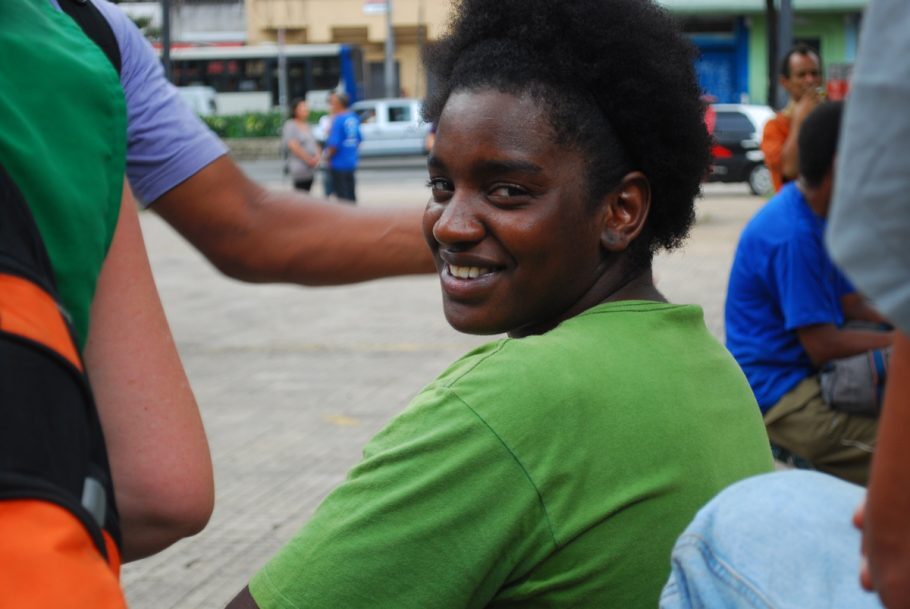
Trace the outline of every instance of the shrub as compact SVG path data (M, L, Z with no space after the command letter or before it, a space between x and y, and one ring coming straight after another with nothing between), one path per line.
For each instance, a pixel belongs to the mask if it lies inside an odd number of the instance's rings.
M245 138L268 137L279 137L284 119L280 112L261 113L257 112L251 112L238 115L231 115L202 117L206 124L221 138ZM324 112L313 112L310 117L310 122L316 122Z
M202 117L207 125L221 138L275 137L279 135L283 121L281 113L276 112L264 113L250 113L236 115Z

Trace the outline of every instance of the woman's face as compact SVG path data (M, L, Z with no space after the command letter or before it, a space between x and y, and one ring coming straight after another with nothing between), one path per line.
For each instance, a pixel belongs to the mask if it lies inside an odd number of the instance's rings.
M308 105L304 102L299 102L294 109L294 115L297 120L305 121L309 117L309 112Z
M442 286L444 311L448 322L459 331L478 334L508 333L512 336L539 334L602 300L597 283L606 269L600 240L604 210L587 189L584 158L580 152L557 144L551 126L531 98L489 90L455 92L450 96L440 117L434 149L428 161L431 197L424 214L423 231L434 255Z

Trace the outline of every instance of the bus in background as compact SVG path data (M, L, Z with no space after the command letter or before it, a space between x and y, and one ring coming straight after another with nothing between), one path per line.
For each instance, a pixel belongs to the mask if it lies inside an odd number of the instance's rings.
M171 80L178 87L202 86L214 88L218 113L223 115L238 114L246 112L267 112L279 107L279 47L275 44L257 44L246 46L173 47L171 51ZM318 111L328 109L328 94L333 90L345 91L353 101L363 98L363 54L359 46L344 44L306 44L302 45L285 45L283 49L287 68L287 102L299 97L307 100L311 108Z

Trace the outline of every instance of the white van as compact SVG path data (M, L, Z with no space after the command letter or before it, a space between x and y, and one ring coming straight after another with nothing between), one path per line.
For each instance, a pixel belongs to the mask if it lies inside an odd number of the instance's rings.
M211 116L217 114L216 91L212 87L198 85L200 86L191 86L177 87L180 96L198 116Z

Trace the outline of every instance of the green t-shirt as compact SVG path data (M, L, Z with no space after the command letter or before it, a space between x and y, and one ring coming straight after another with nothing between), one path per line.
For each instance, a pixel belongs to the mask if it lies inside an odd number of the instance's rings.
M567 321L545 335L493 342L460 358L366 446L363 460L321 505L310 522L250 581L251 593L261 608L337 608L588 607L628 609L657 607L659 593L668 576L671 546L700 506L731 482L773 469L767 438L749 385L730 354L707 332L700 307L627 300L599 305Z
M126 107L118 76L105 55L69 17L53 8L48 0L1 0L0 5L0 160L27 200L49 254L61 300L74 321L80 349L87 336L90 306L98 275L114 231L119 210L125 166L126 136Z

